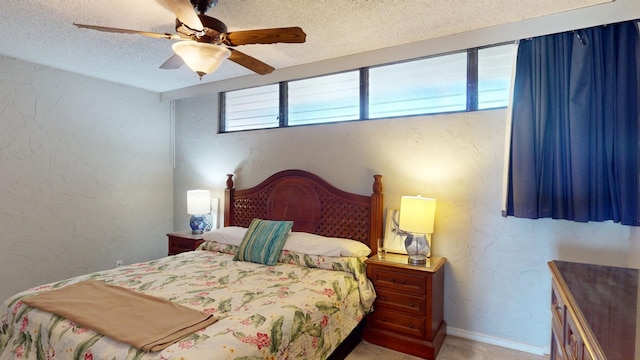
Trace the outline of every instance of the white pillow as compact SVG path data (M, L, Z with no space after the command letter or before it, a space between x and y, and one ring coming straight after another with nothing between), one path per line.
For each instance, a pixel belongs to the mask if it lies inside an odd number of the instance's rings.
M208 232L203 233L203 239L206 241L213 241L224 244L231 245L239 246L244 236L248 229L243 227L229 226L218 229L212 230Z
M340 257L363 257L367 256L371 253L371 249L363 243L354 240L339 238L326 237L309 233L301 232L291 232L288 236L283 249L304 254Z
M284 245L283 250L287 250L310 255L317 255L339 257L363 257L367 256L371 253L371 249L363 243L354 240L339 238L326 237L314 234L302 232L291 232L288 236ZM243 227L229 226L203 233L203 239L206 241L213 241L224 244L239 246L248 229Z

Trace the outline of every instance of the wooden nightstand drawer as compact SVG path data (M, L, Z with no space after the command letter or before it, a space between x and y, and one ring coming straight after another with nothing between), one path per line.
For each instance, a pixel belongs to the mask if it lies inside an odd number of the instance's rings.
M168 255L175 255L184 252L191 251L195 250L198 246L204 242L202 235L194 235L189 232L178 232L167 234L168 238Z
M172 239L171 243L170 244L170 252L180 252L191 251L195 249L194 246L195 241L187 239Z
M424 318L406 315L397 312L389 311L382 309L378 309L369 315L373 326L392 331L405 334L416 337L422 338L426 335Z
M376 300L374 306L374 311L380 307L418 315L424 315L426 312L426 302L424 297L420 297L408 295L382 290L378 290Z
M422 273L416 275L386 270L378 268L371 269L371 279L374 285L374 287L382 289L388 289L405 293L414 293L420 295L424 295L426 291L426 282L425 277Z

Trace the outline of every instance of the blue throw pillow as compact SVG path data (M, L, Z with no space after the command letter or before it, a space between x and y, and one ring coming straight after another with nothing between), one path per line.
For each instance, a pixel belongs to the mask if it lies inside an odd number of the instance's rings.
M234 260L246 261L269 265L274 265L277 261L284 245L286 241L287 237L293 226L293 221L274 221L258 219L253 219L234 256Z

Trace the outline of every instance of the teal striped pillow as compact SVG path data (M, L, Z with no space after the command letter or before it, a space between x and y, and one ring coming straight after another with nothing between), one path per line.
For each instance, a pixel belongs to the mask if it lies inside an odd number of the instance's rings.
M291 230L293 225L293 221L274 221L258 219L253 219L234 256L234 260L246 261L269 265L274 265L279 257L288 235Z

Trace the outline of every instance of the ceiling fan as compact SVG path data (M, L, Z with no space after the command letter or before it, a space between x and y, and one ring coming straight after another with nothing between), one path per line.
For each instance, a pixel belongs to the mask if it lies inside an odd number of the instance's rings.
M185 63L201 77L216 70L226 58L261 75L271 73L275 68L255 58L236 50L235 46L253 44L294 43L305 43L306 35L300 27L291 27L236 31L228 32L225 24L218 19L205 15L205 12L216 5L219 0L164 0L176 16L176 34L151 32L73 23L77 27L106 32L136 34L154 38L177 40L172 47L175 54L162 64L159 68L166 69L177 69Z

